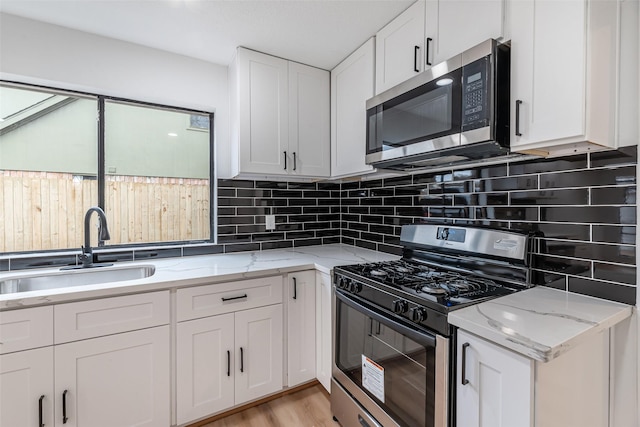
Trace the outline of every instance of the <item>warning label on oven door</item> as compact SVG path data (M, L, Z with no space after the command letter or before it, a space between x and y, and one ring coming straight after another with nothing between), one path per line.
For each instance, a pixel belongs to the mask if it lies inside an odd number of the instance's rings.
M379 365L364 355L362 355L362 386L371 393L383 403L385 402L384 395L384 368Z

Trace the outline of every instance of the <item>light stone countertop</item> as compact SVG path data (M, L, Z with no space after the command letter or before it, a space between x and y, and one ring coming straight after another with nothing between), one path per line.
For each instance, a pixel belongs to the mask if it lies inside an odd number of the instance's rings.
M312 269L327 273L335 266L398 259L398 256L342 244L330 244L328 245L250 252L169 258L131 262L117 262L116 266L155 265L155 274L148 278L116 282L60 288L51 290L34 291L4 294L0 294L0 310L25 307L103 297L205 284L219 283ZM19 276L28 276L59 272L60 268L46 268L15 271L0 274L0 281Z
M298 248L159 259L134 262L118 262L115 266L155 265L155 274L149 278L108 283L0 295L0 311L10 309L36 306L198 285L220 283L314 269L328 274L334 266L399 259L398 256L342 244ZM448 318L451 324L538 361L545 362L553 359L574 347L585 339L622 321L632 314L631 306L543 287L537 287L450 312ZM17 276L27 276L59 272L59 268L22 270L0 274L0 281Z
M547 362L572 349L588 338L615 325L632 315L633 307L627 305L541 286L450 312L448 318L451 324L538 361Z

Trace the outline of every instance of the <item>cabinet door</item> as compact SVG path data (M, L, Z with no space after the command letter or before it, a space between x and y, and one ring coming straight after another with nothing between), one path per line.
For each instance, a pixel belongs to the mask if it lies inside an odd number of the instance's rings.
M375 40L372 38L331 71L331 173L332 177L355 175L373 171L373 167L365 164L366 148L366 100L374 96L375 46Z
M55 374L56 406L55 425L61 427L94 427L165 426L170 425L170 401L169 326L159 327L59 345L55 347ZM66 402L66 410L67 422L63 423L63 394Z
M234 352L234 313L179 323L177 327L177 418L178 424L184 424L199 418L216 413L234 405L234 369L233 364Z
M533 427L533 404L534 370L533 363L530 359L490 343L459 329L457 347L457 393L456 412L458 425L468 427Z
M434 65L446 60L490 38L498 39L504 36L504 0L428 0L426 6L426 37L431 39L425 49L429 54L426 61Z
M249 173L286 174L284 163L288 148L288 61L245 49L238 49L238 64L239 118L240 172Z
M41 422L47 425L53 425L54 415L53 369L53 346L13 353L0 356L0 425L9 427L40 426L40 400L42 396L42 412Z
M291 174L318 177L328 177L330 173L330 103L329 72L320 69L297 63L289 62L289 151L288 170Z
M247 310L235 313L235 324L236 328L235 343L235 373L236 377L235 386L235 404L237 405L269 394L281 390L283 385L283 312L282 304Z
M511 146L515 149L522 147L536 149L534 143L578 137L585 133L586 13L587 2L583 1L524 0L510 2L511 50ZM515 120L519 110L519 122Z
M316 362L316 377L329 393L331 390L331 382L332 356L333 352L332 347L332 287L331 276L327 274L316 272Z
M288 328L287 340L288 346L288 354L287 385L291 387L316 378L316 311L315 270L311 270L288 275L287 293L286 297L288 318L287 322Z
M424 57L425 5L424 0L419 0L378 32L376 36L376 95L414 76L423 70Z

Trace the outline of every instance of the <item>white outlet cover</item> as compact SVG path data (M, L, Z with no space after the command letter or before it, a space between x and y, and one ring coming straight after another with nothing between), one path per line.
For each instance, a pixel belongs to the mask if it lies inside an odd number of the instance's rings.
M275 215L266 215L265 220L266 218L266 224L265 226L266 230L274 230L275 228Z

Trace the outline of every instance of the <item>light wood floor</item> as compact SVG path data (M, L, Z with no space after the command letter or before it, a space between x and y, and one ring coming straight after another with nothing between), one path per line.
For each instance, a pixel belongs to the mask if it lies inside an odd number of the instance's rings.
M294 393L288 394L276 399L215 421L201 427L237 427L241 426L254 427L339 427L339 423L334 423L330 409L330 400L320 384L313 386Z

